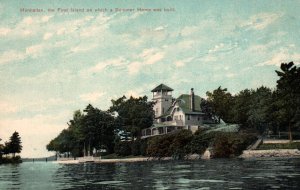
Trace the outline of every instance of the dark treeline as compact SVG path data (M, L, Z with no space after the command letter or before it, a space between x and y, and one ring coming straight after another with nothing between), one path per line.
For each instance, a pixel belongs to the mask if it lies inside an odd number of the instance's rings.
M277 85L275 89L271 89L263 86L256 89L246 89L241 91L235 95L233 95L224 88L220 87L212 92L207 92L208 101L211 105L214 113L222 118L226 122L240 124L243 129L256 129L261 133L269 131L274 135L278 135L279 131L288 131L290 140L292 140L293 135L299 137L300 121L300 68L295 66L292 62L287 64L281 64L281 71L275 71L279 77L277 81Z
M91 154L95 149L98 155L100 150L105 150L107 154L114 153L122 141L132 141L135 139L140 139L142 129L149 127L152 125L154 115L152 102L148 102L147 96L136 98L131 97L128 99L124 96L116 100L112 100L112 105L109 110L103 111L90 105L89 105L82 111L75 111L73 119L68 122L69 127L61 132L61 133L46 146L49 151L54 151L62 153L70 153L75 157L86 155L90 152Z
M114 153L123 156L133 155L162 156L170 156L175 155L180 158L183 154L198 153L202 153L207 147L211 145L215 148L217 157L224 157L238 154L256 138L246 132L251 131L251 134L261 135L267 132L277 136L281 132L285 132L290 140L294 137L299 136L300 122L300 68L295 66L292 62L281 64L281 70L276 72L279 78L275 89L271 89L263 86L256 89L245 89L234 95L227 91L227 89L220 87L211 92L207 92L207 100L203 102L202 107L203 111L211 113L218 116L226 122L240 124L242 132L235 134L215 133L209 134L204 131L200 131L193 135L188 131L184 131L172 134L140 140L141 134L141 130L151 126L154 118L153 103L148 101L146 96L138 98L127 98L124 96L116 100L112 100L112 106L106 111L104 111L89 105L82 111L75 111L73 118L68 123L69 127L63 131L46 146L48 150L67 154L71 153L74 157L82 156L94 150L96 155L102 150L106 150L106 154L110 154Z
M18 132L15 131L10 138L8 142L3 143L5 144L0 144L0 164L3 163L16 163L21 162L20 156L16 156L16 153L20 153L22 149L21 140L21 139ZM13 157L8 157L9 154L13 155L11 156ZM2 140L1 138L0 141ZM4 155L5 157L2 156Z

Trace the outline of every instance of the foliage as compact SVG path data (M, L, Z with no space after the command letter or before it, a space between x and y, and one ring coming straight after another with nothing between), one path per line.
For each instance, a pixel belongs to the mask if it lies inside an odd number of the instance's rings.
M222 89L221 86L212 92L209 92L209 91L205 94L207 95L209 104L212 106L213 113L217 115L219 118L219 124L221 117L224 121L228 122L231 122L231 113L227 111L230 110L232 106L232 96L228 91L227 93L227 88Z
M120 134L123 134L128 140L127 134L131 134L131 139L138 138L141 136L141 131L142 129L150 127L152 125L154 117L153 104L152 102L148 102L146 96L137 98L130 97L128 100L125 96L122 97L116 100L112 100L112 105L109 110L111 112L115 112L118 114L118 118L120 123L120 126L119 131L125 132Z
M51 140L47 147L48 151L56 151L62 153L67 152L71 152L74 157L83 155L83 149L87 151L92 152L93 149L99 150L100 149L106 149L108 153L112 153L114 148L115 128L116 123L114 117L109 113L98 109L93 107L92 105L88 105L82 114L80 111L75 111L72 120L68 123L69 127L61 132L55 139Z
M300 68L295 66L293 62L289 62L291 63L282 63L280 69L281 67L281 71L276 71L277 75L279 76L279 80L277 80L277 90L278 94L277 103L278 108L277 113L278 119L282 120L281 121L280 123L288 126L289 134L289 139L292 140L292 126L297 127L299 119L300 119L298 115L297 110L299 113L300 105Z
M160 157L158 158L165 157L169 157L171 156L175 158L180 159L184 157L189 151L188 149L189 149L188 145L192 139L193 136L190 130L181 130L172 134L168 134L163 136L159 136L153 137L148 141L147 155L153 157Z
M194 135L189 145L190 153L192 153L203 154L206 149L207 149L214 138L215 136L218 132L208 132L207 134L206 130L197 130Z
M227 133L221 132L223 133L217 133L214 139L213 143L214 157L218 157L225 158L240 155L244 149L245 150L256 138L257 137L246 134L232 133Z
M132 151L131 153L131 144L133 144L129 141L120 141L116 143L114 150L117 155L122 156L127 156L131 155Z

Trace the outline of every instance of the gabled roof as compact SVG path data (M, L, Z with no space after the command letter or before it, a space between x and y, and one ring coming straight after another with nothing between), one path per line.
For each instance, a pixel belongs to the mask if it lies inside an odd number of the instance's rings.
M179 96L176 101L177 101L178 106L181 108L184 113L191 114L196 114L200 112L201 112L201 108L200 105L201 101L201 97L197 95L194 95L195 105L195 110L193 111L191 110L190 105L191 99L190 101L191 95L187 94L183 94Z
M177 103L181 110L186 114L196 114L196 115L200 114L204 114L201 110L200 106L201 100L202 98L200 96L196 95L194 95L195 101L195 109L193 112L190 108L190 95L188 94L181 94L176 100ZM170 115L171 115L171 111L172 111L175 105L174 103L164 114L157 118L159 118L166 117Z
M166 91L173 91L173 89L163 84L161 84L159 85L150 92Z

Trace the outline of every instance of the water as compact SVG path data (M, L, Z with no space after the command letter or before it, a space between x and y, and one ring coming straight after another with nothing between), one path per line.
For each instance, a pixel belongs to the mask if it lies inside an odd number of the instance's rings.
M34 162L36 163L27 162L16 165L0 165L0 189L39 189L44 190L51 189L300 189L300 159L269 159L244 160L234 159L224 159L189 161L174 161L127 163L105 164L70 164L66 165L48 162Z

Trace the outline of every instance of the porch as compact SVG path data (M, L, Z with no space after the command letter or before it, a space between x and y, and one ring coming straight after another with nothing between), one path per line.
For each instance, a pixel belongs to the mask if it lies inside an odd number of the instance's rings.
M171 133L178 130L182 130L184 126L176 126L160 125L154 125L153 127L144 129L142 131L142 135L141 137L142 139L154 136L163 135Z

